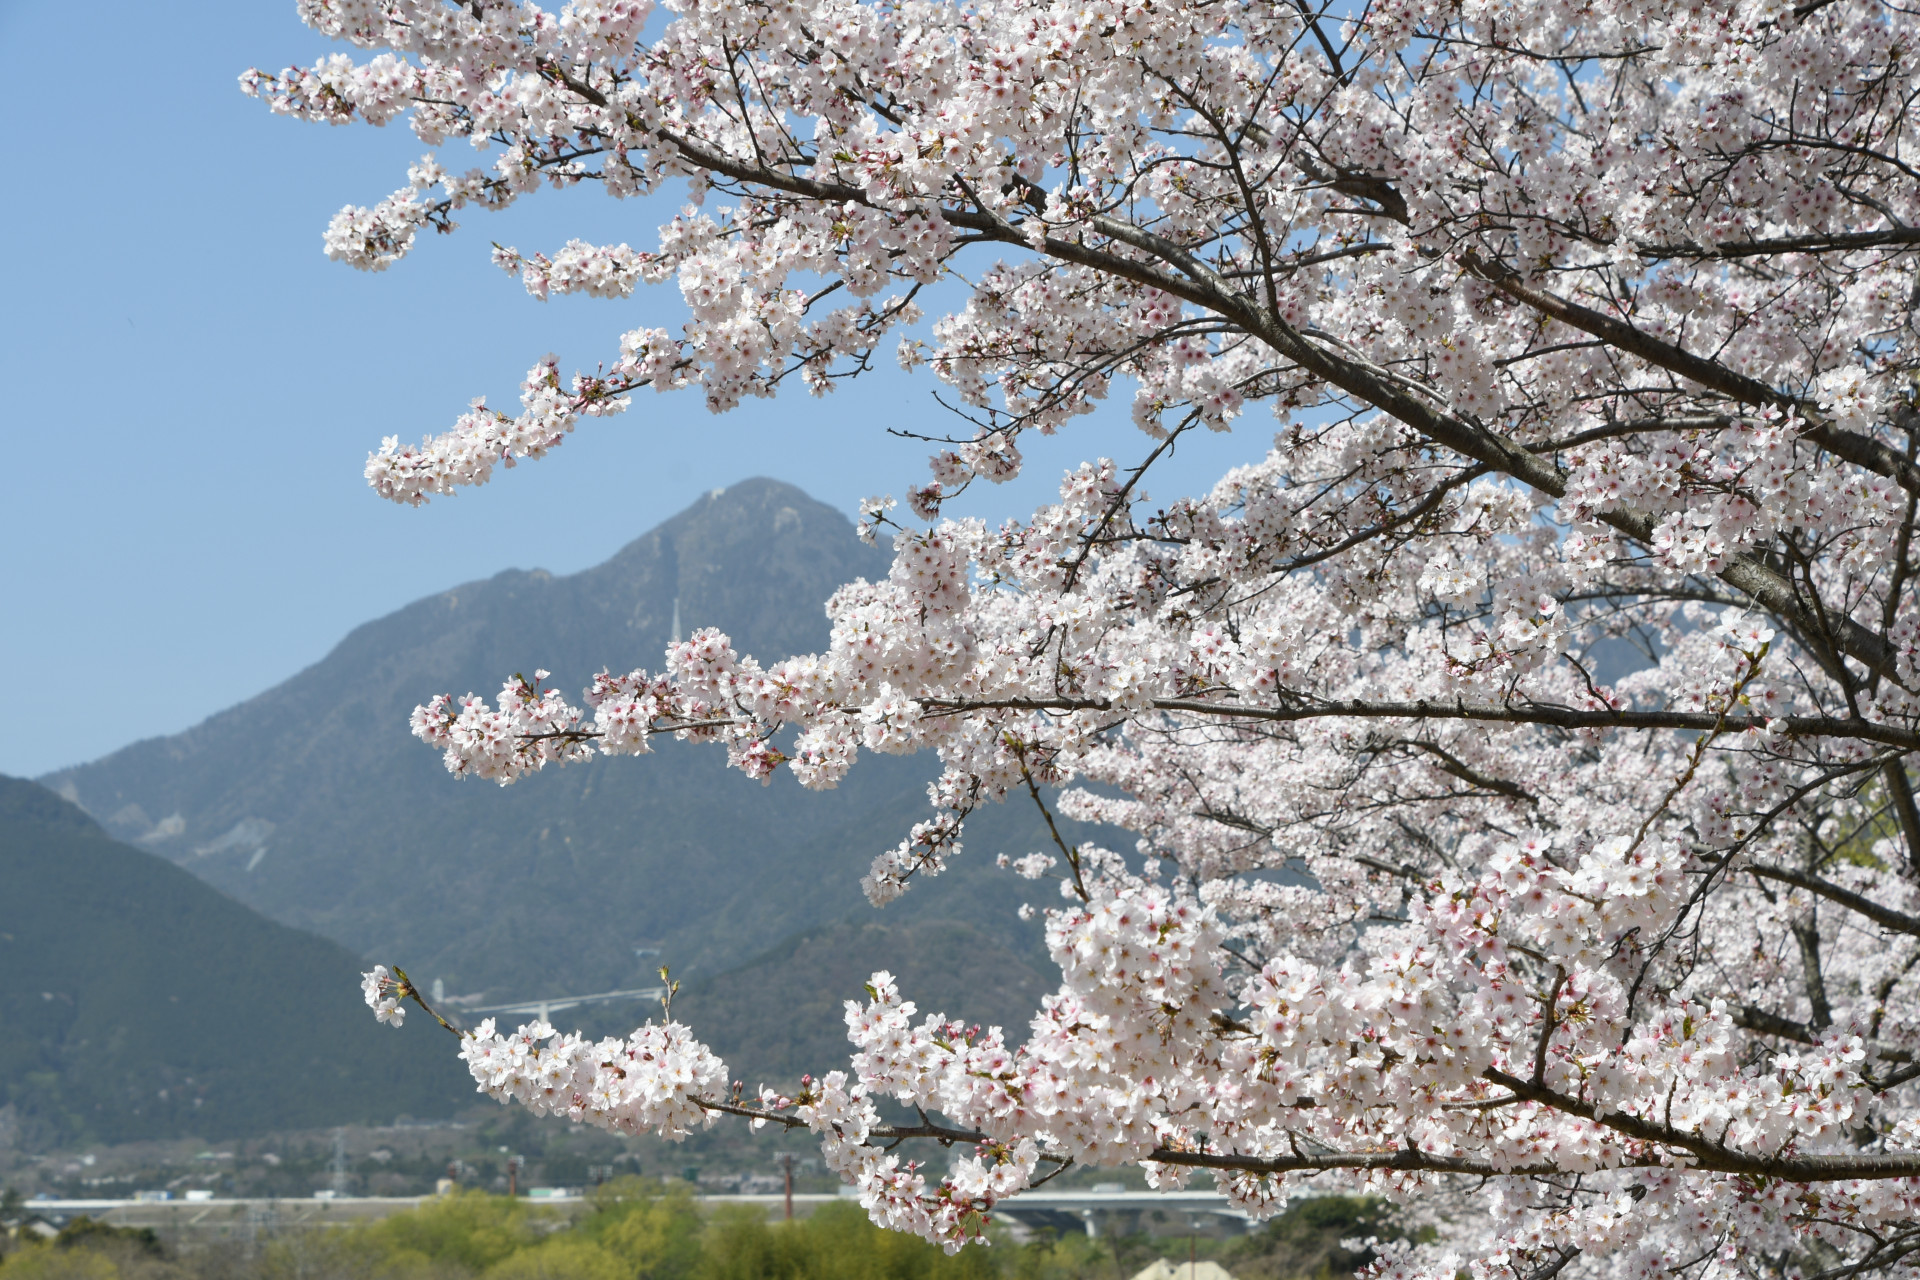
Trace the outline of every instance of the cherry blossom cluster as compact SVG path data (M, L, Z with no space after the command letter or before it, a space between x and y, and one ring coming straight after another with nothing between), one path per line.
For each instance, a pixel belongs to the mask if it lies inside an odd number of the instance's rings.
M591 374L540 361L513 415L476 403L445 432L375 452L365 474L382 496L417 505L539 456L640 389L698 388L710 409L866 374L889 342L902 369L940 380L957 415L904 498L862 504L861 534L893 543L891 573L837 591L825 650L764 661L704 628L646 668L617 653L580 698L516 675L495 698L436 696L412 723L453 772L506 783L600 754L646 754L659 734L718 746L747 777L834 788L867 752L936 754L929 814L874 858L863 888L883 905L967 855L968 815L988 803L1039 805L1048 847L986 850L1034 885L1061 983L1024 1028L977 1028L919 1011L885 974L850 1015L851 1068L749 1104L684 1028L589 1047L542 1027L486 1040L501 1096L676 1134L719 1111L812 1129L877 1220L955 1246L1059 1162L1137 1165L1164 1187L1203 1173L1255 1217L1307 1186L1347 1184L1394 1198L1421 1243L1381 1247L1380 1278L1743 1275L1759 1280L1920 1272L1920 814L1906 760L1920 747L1920 365L1915 359L1920 243L1920 66L1910 14L1881 0L1658 7L1618 0L1315 7L1039 0L672 0L659 14L637 0L302 0L307 24L360 50L241 82L276 113L327 124L407 125L429 151L390 196L341 210L323 247L357 269L390 270L420 238L541 189L647 197L685 182L690 201L648 241L492 251L536 298L575 292L632 305L671 283L686 311L676 327L631 328ZM1029 517L996 525L943 513L957 493L1020 474L1032 432L1095 431L1118 395L1133 424ZM1149 496L1156 466L1201 429L1252 440L1210 492ZM895 1144L925 1136L974 1153L939 1177ZM885 1098L938 1116L912 1132L879 1121ZM1127 832L1127 849L1098 848L1061 817ZM369 1002L394 1021L398 991L374 974ZM479 168L440 155L454 141L483 152Z
M442 696L416 709L411 719L414 735L443 749L450 772L508 781L529 765L587 756L582 744L567 735L582 716L554 690L538 688L549 673L540 669L531 683L518 676L503 686L497 710L474 696L456 700Z
M373 969L362 974L362 989L365 1002L374 1012L378 1022L398 1028L403 1024L407 1008L402 1001L398 982L385 965L376 965Z
M821 1081L806 1080L797 1098L783 1097L764 1087L751 1107L741 1104L738 1086L729 1092L725 1065L678 1022L649 1023L624 1040L609 1038L592 1043L539 1020L502 1035L490 1018L462 1036L460 1053L480 1091L505 1103L517 1101L535 1111L625 1134L657 1133L674 1139L711 1124L726 1111L755 1116L756 1127L785 1112L820 1136L827 1166L860 1190L862 1203L879 1223L935 1240L952 1251L983 1236L993 1204L1027 1186L1039 1159L1032 1140L1006 1144L983 1142L975 1153L957 1160L948 1176L930 1181L919 1162L903 1161L889 1149L867 1080L850 1083L845 1072L831 1072ZM888 975L878 974L874 981L891 990Z
M563 1115L573 1121L627 1134L658 1133L677 1138L713 1123L718 1114L701 1106L703 1098L723 1096L726 1091L725 1065L679 1023L647 1024L624 1040L609 1038L592 1043L572 1034L562 1035L540 1020L503 1035L489 1018L462 1037L460 1054L481 1091L504 1103L515 1100L540 1114Z
M983 1238L995 1202L1014 1195L1029 1185L1038 1162L1038 1148L1029 1140L1010 1145L985 1142L972 1154L958 1158L947 1175L931 1182L920 1162L903 1161L878 1141L883 1132L867 1081L851 1081L845 1072L834 1071L818 1082L807 1081L798 1100L774 1099L776 1107L788 1107L820 1137L826 1166L859 1191L859 1200L874 1222L890 1229L906 1231L942 1245L949 1254ZM874 982L885 986L889 975L878 973Z
M1354 629L1327 582L1262 580L1266 600L1214 622L1134 622L1157 574L1178 582L1232 574L1257 518L1269 537L1298 536L1301 522L1260 511L1252 474L1235 476L1231 501L1173 511L1199 565L1111 553L1087 564L1085 591L1061 591L1080 533L1106 517L1118 480L1107 464L1068 477L1059 508L1000 531L963 523L899 535L893 576L836 595L831 651L762 667L709 629L669 649L662 674L600 675L588 697L594 718L522 685L502 705L525 719L450 755L455 768L507 779L592 751L641 752L656 731L724 742L742 771L760 778L784 763L808 786L832 785L865 750L938 749L948 768L934 791L941 809L868 877L869 894L885 902L956 854L966 811L987 798L1072 780L1065 762L1121 794L1067 793L1068 812L1140 831L1143 844L1203 881L1187 899L1129 871L1118 855L1080 847L1018 859L1030 878L1059 872L1072 903L1047 915L1065 986L1038 1014L1027 1041L913 1017L889 982L853 1025L856 1081L1050 1157L1099 1164L1143 1161L1162 1185L1180 1185L1192 1168L1169 1158L1217 1151L1282 1165L1301 1143L1349 1156L1408 1148L1484 1171L1612 1177L1632 1204L1638 1169L1688 1168L1706 1146L1756 1163L1850 1138L1887 1104L1869 1085L1871 1057L1920 1048L1912 1009L1830 1010L1799 1045L1755 1059L1743 1015L1787 975L1751 969L1743 986L1662 979L1660 948L1729 857L1778 858L1781 832L1756 844L1762 814L1820 770L1873 759L1846 735L1808 755L1794 726L1815 708L1791 679L1770 685L1780 635L1753 611L1678 606L1668 618L1663 660L1604 691L1553 657L1572 647L1575 621L1547 644L1512 623L1561 615L1560 592L1474 556L1484 578L1465 624L1398 625L1390 647L1333 639ZM1377 786L1352 771L1383 748L1338 708L1366 712L1385 695L1390 729L1404 734L1418 704L1495 707L1518 724L1438 720ZM1701 922L1743 957L1775 952L1800 912L1730 885L1717 890ZM1454 518L1495 546L1529 539L1530 508L1485 486L1464 491ZM1911 943L1879 957L1841 926L1825 942L1827 961L1897 989L1913 957ZM1445 830L1453 862L1481 872L1398 870L1424 852L1365 810L1382 805ZM1221 1190L1258 1216L1283 1207L1297 1177L1217 1167ZM1905 854L1881 840L1869 861L1831 872L1836 888L1888 901ZM1593 710L1586 765L1571 768L1564 738L1525 721L1527 707ZM904 1216L873 1181L918 1175L849 1165L883 1220L952 1242L954 1222ZM1740 1182L1688 1192L1715 1232L1741 1220ZM1646 1239L1639 1219L1595 1236L1590 1214L1560 1235L1588 1251ZM1607 728L1608 717L1656 707L1681 719L1653 740ZM1257 706L1288 715L1306 701L1295 736L1230 732ZM1489 826L1550 815L1550 827L1521 842L1486 842ZM1361 1186L1409 1191L1431 1178L1367 1170ZM1394 567L1408 593L1429 593L1430 560ZM1291 865L1309 879L1282 885L1248 874ZM1044 666L1033 653L1047 631L1061 638ZM1898 898L1910 916L1920 899L1908 883ZM1240 957L1270 957L1236 980ZM1888 1131L1889 1152L1920 1148ZM1651 972L1659 998L1633 991Z
M583 293L597 297L626 297L643 281L654 282L662 273L649 272L649 255L637 253L624 244L610 247L594 246L576 239L569 242L550 258L541 252L528 257L511 248L495 247L494 263L506 271L519 271L530 295L543 299L555 294Z
M420 506L432 495L451 493L459 486L486 482L497 462L511 468L522 458L538 458L563 441L581 418L621 413L630 403L626 393L646 385L663 391L677 385L685 356L664 330L634 330L622 336L620 361L605 375L578 375L563 385L556 357L548 356L529 371L522 385L521 413L513 418L487 405L484 397L476 398L451 430L418 446L402 445L397 436L385 438L379 451L370 455L365 470L368 481L383 497Z

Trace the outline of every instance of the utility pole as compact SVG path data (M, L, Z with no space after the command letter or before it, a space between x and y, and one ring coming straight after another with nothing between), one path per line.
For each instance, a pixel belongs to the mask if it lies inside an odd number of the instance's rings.
M785 1198L784 1213L785 1220L791 1221L793 1217L793 1178L794 1158L791 1153L785 1153L782 1158L784 1169Z
M522 1158L517 1155L511 1155L507 1161L508 1183L508 1194L511 1199L517 1194L517 1172Z

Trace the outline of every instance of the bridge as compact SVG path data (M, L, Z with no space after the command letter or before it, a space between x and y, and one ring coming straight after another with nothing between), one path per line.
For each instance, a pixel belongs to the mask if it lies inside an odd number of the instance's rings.
M531 1015L543 1020L550 1019L551 1014L586 1005L641 1000L662 1000L665 996L665 987L657 987L554 997L510 1003L467 1007L450 1001L444 1011L466 1015Z

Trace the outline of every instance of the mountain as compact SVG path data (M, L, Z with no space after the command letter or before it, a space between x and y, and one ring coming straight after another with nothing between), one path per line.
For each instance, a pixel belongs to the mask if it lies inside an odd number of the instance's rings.
M932 758L864 757L837 791L805 792L784 770L764 789L727 769L720 750L670 742L650 758L602 760L549 772L506 788L452 778L405 727L411 707L438 692L495 694L504 676L545 666L562 689L579 690L600 666L658 668L674 627L717 626L762 660L823 648L829 636L823 603L844 582L886 574L891 555L859 543L847 518L790 486L764 478L715 491L594 568L568 577L514 570L424 599L355 630L318 664L178 736L149 740L43 780L122 837L169 859L255 909L461 993L517 1000L645 985L663 959L691 981L718 977L793 939L848 920L884 921L890 945L906 945L917 922L956 922L993 931L992 945L1031 961L1038 953L1038 926L1013 923L1012 910L1033 888L990 866L997 851L1026 852L1047 843L1032 807L1001 806L976 819L956 867L875 916L856 884L874 855L924 815ZM928 937L951 939L943 923Z
M844 922L790 938L739 968L689 986L676 997L675 1014L701 1030L713 1050L726 1060L734 1077L753 1082L793 1082L803 1073L846 1068L849 1053L843 1001L865 1001L864 987L875 970L891 971L904 996L916 1002L920 1017L938 1014L970 1024L1003 1026L1011 1043L1021 1041L1042 996L1059 985L1058 971L986 929L963 921L923 919L902 925L870 919Z
M445 1035L397 1034L373 1022L359 996L357 957L333 942L278 924L223 896L175 865L113 840L75 806L30 781L0 777L0 1088L0 1140L36 1145L192 1135L210 1140L274 1129L447 1116L473 1104L472 1088Z

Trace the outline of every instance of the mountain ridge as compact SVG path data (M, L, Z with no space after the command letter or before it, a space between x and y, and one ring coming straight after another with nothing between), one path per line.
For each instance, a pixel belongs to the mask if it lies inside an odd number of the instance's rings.
M546 772L505 789L449 778L436 755L407 734L406 713L437 691L493 693L514 670L552 669L558 688L578 688L599 667L659 666L677 614L685 630L713 624L764 661L826 646L825 599L848 580L885 575L891 554L859 543L846 516L784 483L760 478L713 491L595 566L570 576L514 569L428 596L355 628L317 664L178 735L144 741L43 779L98 818L109 833L134 841L271 917L461 992L484 990L511 997L644 986L661 960L702 983L753 961L787 937L863 919L886 925L849 934L863 952L902 944L916 922L961 922L1009 953L1009 974L1040 957L1039 928L1011 921L1032 887L991 868L993 853L1040 848L1046 841L1032 809L993 807L969 822L968 851L946 872L875 917L856 887L871 858L924 814L933 760L865 755L837 791L808 793L783 771L764 788L727 769L718 749L669 742L645 760L606 759ZM929 936L942 951L960 936L944 923Z

